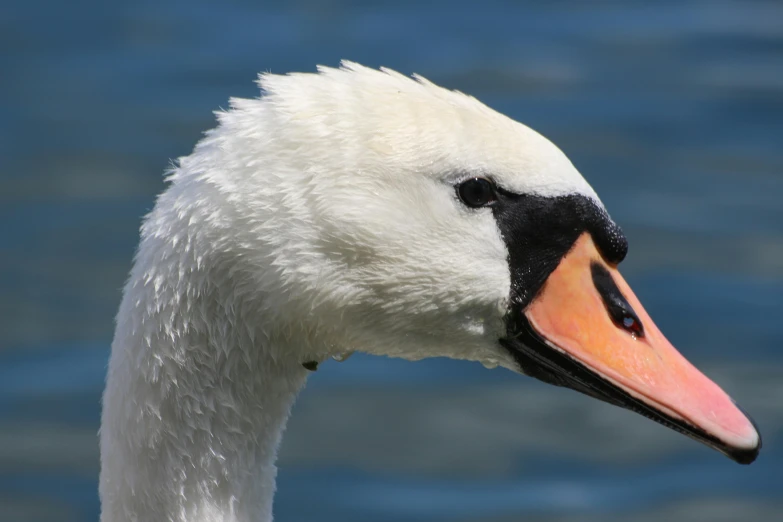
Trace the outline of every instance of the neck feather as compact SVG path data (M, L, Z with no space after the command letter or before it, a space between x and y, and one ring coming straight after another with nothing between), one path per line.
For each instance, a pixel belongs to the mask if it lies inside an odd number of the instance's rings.
M224 288L214 287L215 278L192 269L185 285L180 265L157 253L153 239L143 242L120 308L110 362L102 413L100 494L102 502L102 522L155 520L177 522L266 522L272 520L272 502L275 486L277 449L295 397L305 382L307 373L298 360L289 359L264 333L263 322L256 316L250 320L241 300L227 299Z

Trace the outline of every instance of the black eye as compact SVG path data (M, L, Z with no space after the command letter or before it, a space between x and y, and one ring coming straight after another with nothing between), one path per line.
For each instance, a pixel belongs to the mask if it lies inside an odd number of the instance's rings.
M463 203L470 207L475 208L486 206L490 204L496 200L496 196L494 186L490 181L482 178L473 178L465 181L457 186L457 192L459 197Z

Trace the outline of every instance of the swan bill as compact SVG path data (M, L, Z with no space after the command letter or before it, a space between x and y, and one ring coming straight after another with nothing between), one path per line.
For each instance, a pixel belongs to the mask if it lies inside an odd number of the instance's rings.
M512 310L509 318L508 337L500 341L512 354L524 373L554 385L568 387L607 402L636 412L718 450L739 463L748 464L755 460L761 447L761 440L754 423L725 392L688 362L669 342L658 329L615 267L606 263L596 247L589 233L583 233L560 262L534 298L524 309Z

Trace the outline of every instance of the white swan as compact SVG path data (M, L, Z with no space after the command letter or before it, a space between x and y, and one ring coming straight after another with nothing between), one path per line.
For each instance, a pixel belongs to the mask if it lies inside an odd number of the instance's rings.
M340 69L321 68L317 74L261 75L262 99L232 99L230 110L218 114L219 122L169 176L170 184L142 225L141 242L119 311L103 404L100 490L103 521L270 522L278 445L295 396L319 361L344 352L360 351L415 360L435 356L482 361L574 389L642 413L746 463L756 457L761 441L752 423L717 386L689 365L660 334L614 266L625 256L626 241L590 187L559 149L532 130L497 113L468 96L439 88L426 80L344 63Z

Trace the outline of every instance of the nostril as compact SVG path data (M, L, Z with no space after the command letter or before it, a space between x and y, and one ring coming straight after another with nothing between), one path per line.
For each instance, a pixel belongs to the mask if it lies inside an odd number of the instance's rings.
M610 293L606 294L599 290L609 314L615 324L636 338L641 338L645 336L644 328L641 322L623 296L618 292L615 296Z
M604 303L608 313L615 324L629 333L635 338L641 338L645 335L643 326L641 322L631 306L616 285L611 275L605 267L599 263L593 262L591 266L592 277L595 286Z
M622 327L627 331L633 335L637 337L644 337L644 332L643 328L639 319L627 313L622 320Z

